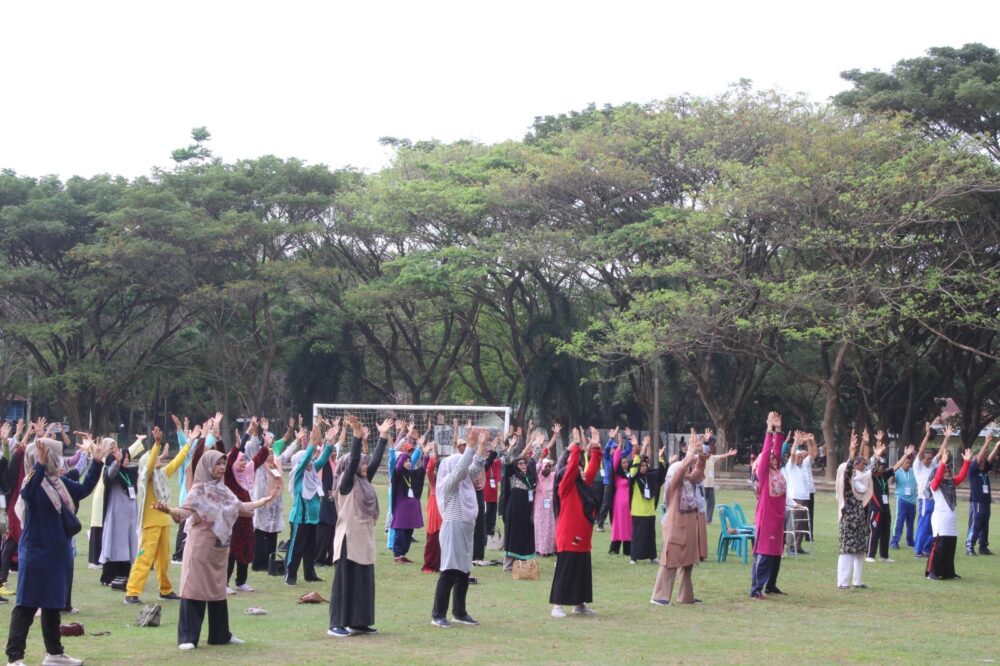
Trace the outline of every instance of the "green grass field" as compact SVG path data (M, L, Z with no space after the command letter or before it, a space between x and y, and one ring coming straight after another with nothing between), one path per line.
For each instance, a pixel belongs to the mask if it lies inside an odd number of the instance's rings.
M497 567L475 569L481 584L469 588L469 610L482 624L478 627L433 628L429 621L436 576L421 573L417 565L394 566L389 552L381 548L376 566L378 636L339 639L327 637L327 605L296 605L298 595L315 589L328 599L333 569L317 569L324 582L289 587L280 579L251 571L250 582L258 591L229 597L230 622L234 634L248 641L244 646L208 647L182 653L176 646L177 603L165 602L160 628L133 628L137 607L122 604L122 595L98 584L99 572L87 569L85 532L79 536L73 601L82 613L63 621L81 621L88 632L111 631L111 636L64 638L67 653L93 664L275 663L288 664L327 663L333 660L375 663L585 663L604 662L633 663L980 663L1000 660L996 631L1000 610L1000 557L957 557L957 569L963 580L932 582L923 577L924 560L914 560L911 550L892 551L896 564L866 564L864 578L870 590L839 591L835 582L837 539L834 495L817 495L815 554L783 559L779 584L788 595L759 602L748 599L749 567L731 556L726 564L714 562L719 523L709 526L710 560L695 569L695 592L704 605L656 607L649 604L656 568L648 563L629 566L626 558L607 555L609 533L595 533L594 558L595 618L551 619L547 600L555 558L541 559L541 581L513 581ZM754 497L747 491L719 491L719 502L739 502L752 517ZM45 654L37 622L29 640L27 662L39 663ZM148 581L144 601L156 600L155 574ZM411 559L421 559L424 535L418 532ZM267 616L251 617L242 612L253 605L267 609ZM175 586L179 583L180 565L172 565L170 574ZM964 522L968 503L962 503L959 520ZM89 500L79 514L89 517ZM8 616L13 600L0 613Z

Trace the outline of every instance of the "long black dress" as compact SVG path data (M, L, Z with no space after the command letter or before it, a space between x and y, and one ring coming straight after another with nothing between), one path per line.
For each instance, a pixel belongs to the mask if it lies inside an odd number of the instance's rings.
M537 484L536 469L534 460L529 460L526 474L521 474L517 468L517 459L504 465L504 489L507 499L504 506L504 518L506 529L504 536L504 546L505 556L520 559L533 559L535 555L534 525L533 521L534 509L534 491Z

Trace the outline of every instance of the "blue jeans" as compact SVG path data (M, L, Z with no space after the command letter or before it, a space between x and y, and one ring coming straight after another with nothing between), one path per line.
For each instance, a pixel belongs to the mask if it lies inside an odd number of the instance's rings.
M916 555L930 553L933 537L933 531L931 525L931 517L934 507L934 499L918 499L918 514L916 530L914 551Z
M892 548L898 548L904 525L905 523L906 531L906 541L908 546L914 547L914 520L916 512L916 504L897 498L897 515L895 525L894 534L890 542Z
M990 514L990 505L989 501L983 502L976 502L970 501L969 524L966 543L966 550L973 550L978 542L981 548L988 548L988 533Z

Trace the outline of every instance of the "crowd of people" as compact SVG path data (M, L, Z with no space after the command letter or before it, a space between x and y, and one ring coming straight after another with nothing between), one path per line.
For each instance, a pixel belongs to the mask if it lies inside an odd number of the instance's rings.
M8 577L16 562L17 585L6 650L9 664L23 664L26 639L38 611L48 664L82 664L64 653L59 632L62 612L72 613L73 568L80 501L93 493L87 559L102 583L122 592L124 603L139 605L149 574L156 571L159 600L179 601L178 648L197 649L207 610L209 645L242 643L229 631L227 597L251 590L249 571L283 572L286 585L297 585L300 567L305 581L320 582L316 567L333 566L328 635L344 637L375 633L376 526L382 513L373 481L385 458L389 477L385 527L394 565L408 566L416 529L424 528L422 571L438 575L429 619L436 628L477 624L466 604L474 566L493 564L484 557L491 537L504 556L495 563L514 573L530 571L536 557L556 557L549 598L552 618L593 614L592 533L610 525L610 555L653 564L651 604L696 604L693 567L708 557L707 524L713 520L715 465L736 452L716 453L712 431L692 432L683 451L669 459L628 428L613 428L603 442L598 429L570 428L567 446L559 451L563 428L556 423L548 433L530 423L501 434L468 425L456 439L451 456L440 456L432 427L391 418L369 429L355 416L327 420L318 416L310 429L290 418L282 438L276 438L267 419L253 417L227 450L220 433L221 413L196 426L174 417L178 449L174 457L159 427L125 447L110 439L77 432L76 454L63 457L71 436L45 421L1 425L0 490L4 496L7 528L0 554L0 594L9 596ZM990 471L1000 447L963 452L957 473L947 446L950 429L937 452L927 448L932 433L929 423L922 444L905 448L892 468L887 464L885 433L851 435L848 459L836 471L839 531L838 588L863 588L864 562L885 561L904 537L917 558L927 557L926 577L933 580L956 578L954 559L957 546L956 487L969 478L971 486L966 554L989 555ZM813 539L815 437L799 430L783 435L781 415L769 413L762 449L751 463L751 481L757 498L749 595L757 601L785 593L776 585L783 555L805 553L804 541ZM181 568L178 592L174 592L169 570L171 549ZM896 486L896 525L891 537L890 482ZM181 525L174 544L170 544L170 520ZM178 498L172 503L172 478L176 478ZM290 537L279 545L286 519ZM657 549L657 518L663 542Z

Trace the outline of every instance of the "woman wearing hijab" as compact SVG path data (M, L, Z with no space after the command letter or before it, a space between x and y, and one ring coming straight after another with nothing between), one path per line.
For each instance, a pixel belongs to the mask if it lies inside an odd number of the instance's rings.
M412 444L406 444L402 455L396 456L395 471L391 480L393 513L390 526L394 533L392 549L395 564L406 564L414 562L406 557L413 539L413 531L424 526L420 500L424 484L426 459L423 463L420 459L423 441L422 436L413 450L408 449Z
M344 432L349 427L352 432L352 444L350 454L338 460L334 487L337 504L338 519L333 541L335 568L330 601L328 635L338 637L376 633L374 608L375 596L374 568L375 552L374 529L380 512L377 494L371 483L380 465L388 440L388 434L393 422L388 418L378 427L379 439L373 454L362 453L367 434L357 417L347 417L344 421Z
M436 573L440 565L440 555L439 532L442 520L437 502L436 491L438 464L438 457L436 445L432 442L427 457L426 479L429 487L427 510L427 523L425 533L424 559L422 569L423 573Z
M682 460L672 464L666 474L666 512L663 524L663 546L651 603L658 605L670 605L676 574L680 570L680 588L677 602L683 604L691 604L696 602L693 589L692 574L693 566L699 562L704 549L701 541L703 532L699 524L699 505L695 486L703 481L705 458L701 454L701 441L697 435L692 435L688 445L686 457Z
M241 502L224 483L227 465L225 455L213 449L204 452L195 469L192 487L183 506L172 508L161 502L156 502L152 508L168 514L177 522L186 521L184 528L187 532L180 584L180 606L178 622L178 647L184 651L197 648L206 610L208 611L208 644L215 645L244 643L229 632L226 586L226 574L233 529L238 518L251 516L255 509L273 500L274 496L253 502Z
M609 554L617 555L621 551L629 557L631 551L632 525L630 506L630 492L631 482L629 471L631 459L623 449L620 439L612 454L612 477L609 484L612 494L609 503L609 512L612 530ZM637 447L637 443L630 430L626 428L626 435L630 437L631 448L633 452Z
M554 478L554 462L543 453L536 480L535 497L533 513L535 552L545 558L555 554Z
M864 561L870 535L870 524L867 518L865 507L871 498L873 492L871 471L865 469L865 459L861 456L857 456L858 443L856 434L852 434L849 460L838 467L836 484L840 537L840 552L838 560L838 589L849 589L852 579L854 588L865 588L862 577Z
M288 521L292 524L292 535L288 550L289 555L285 581L289 585L297 585L298 566L302 562L306 582L322 582L315 572L315 539L321 500L321 479L317 470L326 465L333 449L330 441L326 442L318 456L314 457L322 438L322 432L318 424L312 429L310 442L306 450L296 453L292 458L293 467L291 489L294 500Z
M593 528L600 509L600 504L590 489L603 460L598 431L591 428L592 439L586 470L582 470L583 453L580 443L583 438L583 430L573 429L573 436L564 465L557 467L555 481L558 503L556 509L556 566L551 589L549 602L553 605L551 615L557 618L565 618L566 614L562 606L568 604L574 605L574 614L587 615L597 614L586 605L592 602L593 586L591 555Z
M294 437L293 420L289 419L288 429L281 439L273 440L273 434L269 432L264 433L264 442L270 446L274 455L261 467L255 469L254 481L251 491L251 499L256 500L270 496L273 489L283 484L283 465L289 461L299 448L299 443ZM285 522L283 507L284 497L280 492L274 502L255 511L253 519L254 533L254 552L252 568L255 571L267 571L270 559L277 549L278 535L284 530ZM250 455L255 455L261 443L248 442L247 450Z
M503 518L506 529L504 536L504 571L512 571L514 560L524 560L533 559L535 555L535 545L533 517L537 478L535 464L532 454L532 447L526 447L520 456L511 447L504 456L503 478Z
M102 567L101 583L108 586L116 578L129 576L132 563L137 555L137 519L138 513L136 501L137 496L138 466L131 464L131 455L128 449L122 450L115 447L114 454L107 457L104 470L104 508L102 544L100 559ZM103 442L107 448L114 444L114 439L105 438Z
M247 503L251 502L250 490L253 486L256 468L264 466L270 454L270 449L266 446L261 446L251 461L240 446L234 446L226 456L225 485L241 502ZM248 568L253 559L254 538L252 516L240 516L236 521L233 528L227 572L227 593L231 591L229 580L236 569L235 591L250 592L254 589L247 584Z
M77 504L94 490L101 477L106 449L102 443L92 449L94 459L84 481L80 483L61 477L63 443L56 440L40 437L26 449L24 457L25 477L15 509L22 526L18 552L19 569L16 604L11 613L6 651L9 663L23 663L26 640L37 610L41 609L42 632L47 654L43 664L74 666L84 662L64 654L60 636L61 609L66 606L70 570L73 565L71 538L81 527L74 514Z
M934 508L931 518L932 529L934 536L925 574L930 580L939 580L961 578L955 573L954 562L957 540L957 528L956 509L957 503L956 488L966 478L972 457L971 449L966 449L963 455L963 464L959 474L953 475L949 463L950 453L946 447L942 447L940 464L930 484L934 499Z
M783 438L781 432L781 416L776 412L770 412L767 419L767 430L762 451L756 462L758 480L760 487L755 517L756 535L754 542L754 556L750 597L757 600L766 599L766 593L782 594L776 584L782 555L784 551L784 526L787 484L780 470L780 455Z
M651 451L651 444L647 441L643 446L644 455L634 457L629 473L631 481L630 490L631 502L630 511L632 518L632 538L630 556L630 565L640 560L648 560L653 563L658 563L656 545L656 513L659 497L659 492L667 473L667 467L661 454L658 470L650 470L648 455Z

